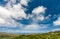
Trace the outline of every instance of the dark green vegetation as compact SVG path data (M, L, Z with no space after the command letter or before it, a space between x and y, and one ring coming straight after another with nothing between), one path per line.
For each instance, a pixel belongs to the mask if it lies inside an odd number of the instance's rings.
M25 35L21 34L11 34L3 33L5 34L1 33L0 34L0 39L60 39L60 31L55 31L57 32L51 32L43 34L23 34Z

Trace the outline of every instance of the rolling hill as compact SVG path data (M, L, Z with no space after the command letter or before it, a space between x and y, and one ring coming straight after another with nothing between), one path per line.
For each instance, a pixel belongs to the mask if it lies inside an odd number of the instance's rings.
M4 33L0 33L0 39L60 39L60 31L54 31L56 32L52 32L40 34L14 34Z

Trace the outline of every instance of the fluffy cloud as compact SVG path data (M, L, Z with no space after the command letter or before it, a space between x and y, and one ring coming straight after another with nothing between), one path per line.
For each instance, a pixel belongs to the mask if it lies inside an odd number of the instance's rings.
M30 2L30 0L20 0L20 4L27 6L28 2Z
M24 7L22 5L27 6L28 3L30 0L19 0L19 3L16 4L16 0L5 0L5 1L8 1L7 4L5 5L5 7L0 6L0 26L16 27L16 26L20 26L21 29L24 29L22 31L21 30L16 30L16 32L20 32L21 31L21 32L27 32L28 31L28 32L37 32L32 30L39 30L40 28L48 28L47 25L43 25L43 24L42 25L39 25L37 22L37 21L43 21L46 18L44 17L45 11L46 10L46 7L43 6L38 6L38 7L36 7L35 9L34 8L31 15L30 14L27 15L25 12ZM16 20L23 20L23 17L24 19L29 19L29 18L32 19L32 23L30 25L25 25L17 22L14 19L16 19ZM11 31L11 32L15 32L14 30L6 30L6 32L10 32ZM13 18L15 18L13 19ZM26 30L24 31L24 30ZM3 29L4 30L4 29ZM40 32L40 31L39 32Z
M60 18L59 16L57 20L52 23L56 26L60 25Z
M5 7L0 6L0 25L3 25L4 26L4 25L7 26L8 25L8 26L17 26L21 24L16 22L14 19L21 20L22 18L26 18L26 15L24 10L22 6L19 2L18 4L13 4L16 0L10 0L10 1L7 0L8 2L5 6ZM12 19L13 17L14 19ZM12 3L12 6L11 3ZM13 7L12 7L13 6Z
M16 19L21 18L26 18L26 15L24 10L22 6L20 5L22 4L17 3L19 4L13 4L11 7L11 2L8 2L6 6L5 7L10 11L15 14L13 15ZM12 8L12 6L13 6L13 7Z
M37 15L43 13L45 13L46 8L43 6L38 6L37 8L33 9L32 13Z
M12 17L18 20L22 20L22 18L28 19L27 18L29 19L31 16L31 19L35 19L33 20L34 22L32 23L34 23L39 20L44 20L44 15L39 15L34 18L34 14L30 15L29 14L26 18L26 15L24 11L25 10L21 8L23 7L19 4L13 5L13 6L12 8L9 4L11 3L9 3L5 6L7 7L4 7L0 6L0 20L3 22L0 22L0 23L5 24L16 24L16 22L13 18L12 20ZM3 13L3 11L4 11L4 12ZM40 11L40 13L41 13L41 12ZM18 23L17 22L17 24L18 24ZM37 25L37 27L38 27L38 26Z
M39 21L39 20L42 21L45 19L44 15L47 8L43 6L40 6L36 7L34 10L33 8L32 14L35 15L36 15L35 20L36 22L36 20Z
M13 4L17 3L15 2L18 1L19 1L19 4L26 6L27 6L28 2L31 2L31 0L5 0L3 1L8 1L12 3Z
M0 25L15 25L19 23L15 22L16 21L12 19L12 17L16 19L21 19L26 17L26 15L24 11L20 9L19 13L18 11L15 11L15 9L9 10L4 7L0 6ZM17 7L16 5L15 7ZM20 12L21 12L21 13L20 14Z

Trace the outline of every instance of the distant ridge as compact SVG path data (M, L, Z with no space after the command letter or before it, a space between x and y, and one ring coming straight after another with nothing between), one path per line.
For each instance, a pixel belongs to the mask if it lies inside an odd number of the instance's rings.
M34 33L28 34L14 34L1 32L0 35L0 39L60 39L60 31L53 31L51 32L46 33L38 34L40 33L36 34Z

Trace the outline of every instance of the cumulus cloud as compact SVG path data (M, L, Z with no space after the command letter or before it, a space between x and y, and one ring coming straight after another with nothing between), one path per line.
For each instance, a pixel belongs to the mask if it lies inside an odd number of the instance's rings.
M45 13L46 8L43 6L38 6L37 8L33 9L32 13L37 15L43 13Z
M14 19L12 19L12 17L16 19L22 19L22 18L25 18L26 16L25 12L23 10L20 10L19 12L18 11L15 11L15 9L14 10L13 9L11 10L6 9L5 7L0 6L0 24L2 24L2 25L15 25L18 24L17 22L16 23ZM16 6L15 6L16 7ZM20 13L21 12L21 13Z
M14 25L14 26L18 26L19 23L17 23L14 19L21 20L22 18L26 18L26 15L24 9L22 8L22 5L19 3L18 4L13 4L16 0L11 0L9 1L7 0L9 2L5 5L5 7L0 6L0 25L5 25L5 26L8 25L8 26L11 26L12 25L13 26ZM14 19L12 19L13 17ZM11 3L12 3L12 4ZM12 7L13 6L13 7Z
M52 23L56 26L60 25L60 18L59 16L57 20Z
M15 14L13 15L16 19L21 18L25 18L26 16L24 9L23 10L21 4L17 3L19 4L13 4L13 8L11 5L11 2L8 2L6 6L6 8L12 12L13 13Z
M20 0L20 4L27 6L28 2L30 2L30 0Z
M5 0L5 1L8 1L7 4L5 5L5 7L0 6L0 26L4 25L3 26L8 26L8 27L16 27L16 26L21 26L21 29L23 29L21 32L27 32L27 30L30 30L28 32L36 32L36 31L33 31L33 30L39 30L40 28L48 28L47 25L43 25L43 24L42 25L39 25L37 22L37 21L43 21L46 18L44 17L45 11L46 10L46 7L43 6L39 6L34 9L33 9L32 14L28 14L28 15L25 13L25 10L24 7L22 5L27 6L28 5L28 3L30 0L19 0L19 3L16 4L16 0ZM23 20L23 17L24 19L29 19L29 18L32 19L32 23L28 25L25 25L21 23L16 22L16 20ZM9 31L8 29L7 32L10 32L11 31L11 32L14 32L14 30L11 30ZM16 30L16 32L20 32L20 30ZM14 19L16 19L15 21ZM13 19L13 18L15 18ZM24 31L24 30L26 30ZM31 31L32 30L32 31Z
M45 19L44 15L47 8L43 6L40 6L36 7L34 10L33 8L32 14L35 15L36 15L35 20L36 22L36 20L39 21L39 20L42 21Z

